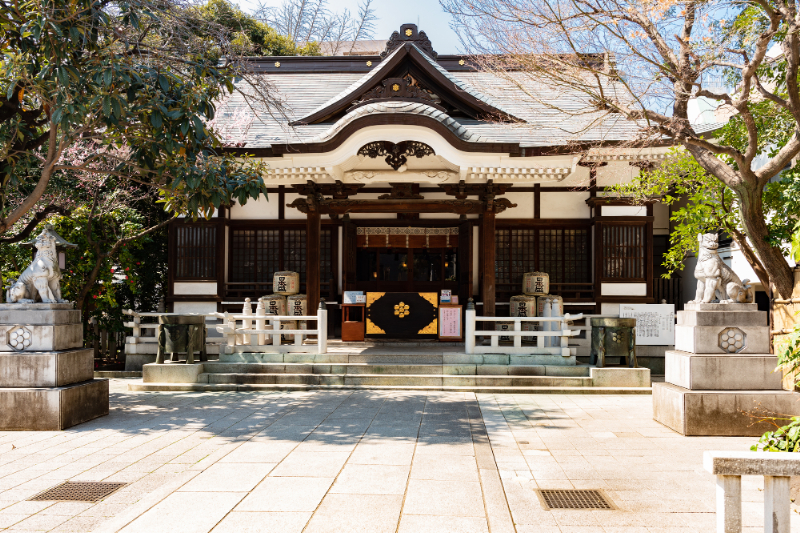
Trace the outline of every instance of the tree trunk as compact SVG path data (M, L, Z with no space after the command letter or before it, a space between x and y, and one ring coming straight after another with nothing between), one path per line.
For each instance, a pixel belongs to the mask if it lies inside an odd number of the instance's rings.
M758 277L765 290L769 290L770 285L769 276L759 258L750 246L745 235L735 228L728 228L728 231L736 242L745 258Z
M790 298L793 290L793 277L791 269L783 254L781 249L770 245L767 240L769 232L764 218L761 190L743 190L736 191L741 203L741 211L742 221L750 241L778 294L783 298Z

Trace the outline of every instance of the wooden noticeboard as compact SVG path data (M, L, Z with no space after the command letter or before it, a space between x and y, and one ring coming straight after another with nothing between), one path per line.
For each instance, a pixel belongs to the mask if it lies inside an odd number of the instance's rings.
M441 304L439 308L439 317L438 337L440 341L459 341L463 340L463 326L462 305L445 304Z

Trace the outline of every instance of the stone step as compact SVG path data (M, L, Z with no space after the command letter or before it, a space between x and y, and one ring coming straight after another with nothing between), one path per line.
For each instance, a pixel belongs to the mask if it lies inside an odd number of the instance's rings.
M211 374L223 373L248 374L277 374L281 373L298 374L379 374L456 375L498 375L531 376L588 377L591 369L588 365L571 366L519 365L470 364L383 364L355 363L329 364L295 363L231 363L209 362L204 364L204 372Z
M358 390L387 391L451 392L465 392L485 394L611 394L615 395L626 394L652 394L652 387L598 387L584 386L572 387L568 386L554 387L532 386L443 386L343 385L274 384L236 384L172 383L133 383L128 385L129 391L170 392L259 392L333 390L338 391Z
M476 375L472 376L417 374L388 374L384 375L362 374L298 374L276 373L271 374L233 373L203 373L198 376L198 383L219 384L291 384L353 386L415 386L518 387L583 387L592 385L592 378L586 377L509 376L505 375Z

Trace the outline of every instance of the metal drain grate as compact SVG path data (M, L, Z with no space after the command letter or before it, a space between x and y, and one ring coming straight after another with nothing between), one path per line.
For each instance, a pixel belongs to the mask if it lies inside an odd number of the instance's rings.
M615 508L610 500L600 490L585 490L571 489L569 490L539 490L538 493L544 506L547 510L564 509L601 510L611 510Z
M126 483L98 482L66 482L49 489L29 499L29 501L75 501L94 502L99 501L126 485Z

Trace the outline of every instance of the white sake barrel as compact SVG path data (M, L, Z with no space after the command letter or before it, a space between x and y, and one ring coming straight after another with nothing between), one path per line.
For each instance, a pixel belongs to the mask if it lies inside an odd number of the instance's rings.
M300 289L300 278L298 273L290 271L284 271L280 272L275 272L273 279L273 293L288 296L298 294Z
M495 322L495 331L514 331L514 322ZM513 342L513 337L509 336L500 336L499 339L500 342Z
M303 316L307 315L307 296L303 294L295 294L286 298L287 302L287 314L291 316Z
M290 316L306 316L308 311L307 306L307 296L303 294L298 294L287 297L287 314ZM298 321L298 329L307 329L307 321Z
M532 317L539 316L536 311L537 307L536 305L537 297L526 295L517 295L510 298L510 317ZM526 321L521 324L522 331L536 331L538 327L537 323ZM534 343L534 337L522 337L523 343Z
M556 295L546 295L538 297L537 312L537 316L543 316L543 311L546 300L551 300L551 316L564 316L564 310L563 297Z
M298 329L297 321L282 321L280 330L294 330ZM294 341L294 334L282 334L282 340L289 341Z
M536 297L527 295L519 295L510 297L510 312L509 316L514 317L533 317L537 316Z
M530 272L523 275L523 293L527 295L545 295L549 293L549 274L542 272Z
M287 316L287 301L285 296L276 294L273 294L260 298L264 303L265 310L267 314L273 314L281 316Z

